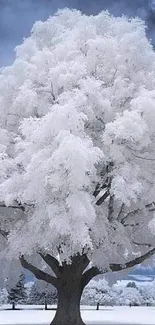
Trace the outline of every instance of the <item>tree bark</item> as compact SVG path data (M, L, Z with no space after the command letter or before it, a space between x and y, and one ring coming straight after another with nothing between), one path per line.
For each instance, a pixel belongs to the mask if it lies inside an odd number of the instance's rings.
M76 284L72 285L72 282L68 283L58 290L58 301L57 310L54 318L51 324L52 325L85 325L81 317L80 308L80 303L82 292L79 287L79 283L77 280Z
M89 261L86 255L81 256L80 255L72 257L72 263L68 266L65 262L60 269L61 274L59 278L58 297L58 301L57 310L54 318L51 325L85 325L81 317L80 308L80 302L82 293L84 288L83 277L83 272L88 265Z

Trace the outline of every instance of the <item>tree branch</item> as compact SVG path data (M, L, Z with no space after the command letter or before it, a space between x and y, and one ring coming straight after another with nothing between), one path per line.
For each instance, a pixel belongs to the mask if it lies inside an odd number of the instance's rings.
M136 209L134 210L129 212L119 221L124 225L125 225L125 221L126 221L128 217L136 215L136 214L142 210L143 209Z
M122 220L122 216L125 205L124 202L121 206L120 210L118 214L117 220L120 221Z
M5 208L19 209L20 210L25 211L25 207L24 206L20 204L14 205L10 205L8 206L4 203L0 203L0 207Z
M153 246L149 243L140 243L133 241L132 242L133 244L137 246L145 246L149 248Z
M124 264L110 264L110 266L109 266L111 270L111 271L115 272L116 271L120 271L125 269L130 268L136 265L141 264L141 263L155 254L155 248L153 248L153 249L149 251L143 255L142 255L139 257L135 258L135 259L128 262Z
M98 275L103 273L96 267L92 267L86 271L82 276L82 280L81 278L82 284L82 289L84 289L84 288L90 281L93 277Z
M105 191L103 195L98 199L97 198L96 205L99 206L106 200L106 198L110 196L110 191L112 179L112 177L111 173L114 165L113 162L109 162L107 166L106 165L106 170L104 176L103 174L104 178L106 175L106 179L105 182L101 185L98 183L93 194L96 197L100 194L103 189L105 189Z
M137 158L140 159L148 161L155 161L155 158L142 157L142 156L137 155L132 152L132 155Z
M99 198L96 203L97 206L99 206L105 201L108 196L109 198L110 193L108 189L104 194L104 195Z
M82 289L84 289L84 288L94 276L95 276L106 273L110 270L113 272L121 271L125 269L130 268L136 265L141 264L141 263L155 254L155 248L153 248L153 249L149 251L141 256L136 258L135 259L128 262L124 264L111 264L109 265L109 269L106 268L106 269L100 271L97 267L93 267L87 270L82 276Z
M144 208L138 208L134 210L127 213L123 218L119 220L124 226L128 226L125 224L125 222L130 216L133 216L137 214L138 213L143 211L143 209L147 209L150 213L151 212L155 211L155 202L151 202L151 203L145 205Z
M108 210L108 218L109 222L112 222L113 218L114 208L114 195L112 195L111 197L110 195Z
M48 283L49 283L57 288L58 288L58 279L52 276L47 273L46 273L43 271L42 271L27 261L24 257L25 256L20 256L20 258L19 259L22 266L24 268L28 270L33 273L36 278L40 280L42 280Z
M49 254L47 254L45 255L40 252L39 253L39 254L44 261L49 265L57 277L59 277L61 274L59 262L54 257Z
M0 203L0 207L5 208L19 209L20 210L24 212L26 209L26 207L30 208L34 208L35 206L34 204L30 204L26 203L22 204L16 201L14 202L16 203L8 206L3 202Z

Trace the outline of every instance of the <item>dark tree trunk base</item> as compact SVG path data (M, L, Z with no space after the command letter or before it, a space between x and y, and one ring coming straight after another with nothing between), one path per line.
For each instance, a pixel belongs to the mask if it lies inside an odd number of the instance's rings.
M70 283L70 284L64 287L62 291L58 292L58 304L56 313L51 325L85 325L81 317L80 310L80 306L81 292L79 289L79 285L75 287L74 288L75 282L74 284Z
M76 322L73 320L69 319L65 319L64 321L62 318L60 322L56 321L58 320L53 320L50 325L87 325L81 320Z
M73 263L69 265L65 264L63 266L61 270L60 279L59 277L60 285L58 289L58 301L57 310L54 318L52 322L51 321L51 325L85 325L81 317L80 308L80 304L81 296L83 291L82 280L82 264L79 257L75 257Z

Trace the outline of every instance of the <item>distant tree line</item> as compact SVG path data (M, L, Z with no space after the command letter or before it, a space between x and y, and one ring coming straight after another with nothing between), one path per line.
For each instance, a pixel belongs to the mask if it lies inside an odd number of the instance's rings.
M113 284L111 287L105 279L101 279L97 281L93 280L86 287L82 295L81 304L88 305L101 305L106 306L127 305L131 306L150 305L155 305L155 280L146 286L144 283L138 287L134 281L128 282L126 286ZM10 304L14 310L17 304L20 305L45 305L45 307L48 305L57 305L57 292L55 288L51 286L49 291L49 286L39 281L35 281L29 288L25 284L25 275L21 274L15 286L9 290L4 289L0 290L0 304Z

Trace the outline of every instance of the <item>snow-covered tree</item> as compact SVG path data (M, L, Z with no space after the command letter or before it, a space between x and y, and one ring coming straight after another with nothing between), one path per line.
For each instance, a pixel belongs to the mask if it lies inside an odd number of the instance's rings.
M144 285L141 285L140 290L141 295L143 300L143 304L146 305L146 304L153 305L155 304L155 280L151 282Z
M135 282L133 280L132 282L128 282L126 286L128 288L137 288L137 286Z
M14 288L11 288L8 292L8 303L15 303L22 304L26 303L27 299L27 294L25 286L25 275L23 274L21 274L17 283Z
M53 286L53 288L46 285L45 285L42 287L38 281L35 281L32 287L31 288L28 299L28 304L39 305L41 305L45 303L45 298L47 302L47 303L51 305L57 303L57 292L55 288Z
M138 306L143 304L143 299L141 293L137 288L131 287L122 287L121 289L117 288L117 290L115 287L115 291L117 295L117 300L116 305L130 305L130 304L134 306Z
M109 271L118 271L134 266L155 254L155 221L153 215L155 207L155 74L155 54L145 34L145 26L139 19L115 18L104 11L96 16L86 16L75 10L64 9L44 22L37 22L34 26L30 37L24 40L23 44L16 48L16 58L12 66L4 68L0 75L0 190L1 212L0 226L1 238L1 255L2 275L13 280L18 273L21 265L33 273L37 278L55 286L58 291L58 309L52 324L63 325L83 324L79 307L83 289L95 275ZM12 275L7 276L10 270Z
M125 287L121 285L118 285L114 284L113 286L109 286L108 282L104 279L99 279L98 281L92 280L86 287L83 292L82 298L81 300L82 304L95 305L98 303L101 305L111 306L124 305L141 305L146 303L146 298L144 303L144 297L141 290L137 287L133 286L134 282L128 282L132 285L128 287L128 286Z
M101 305L109 306L114 305L116 304L117 296L116 292L109 286L107 281L104 279L99 279L98 281L92 280L86 287L83 292L81 302L82 304L91 305L95 305L98 303Z

